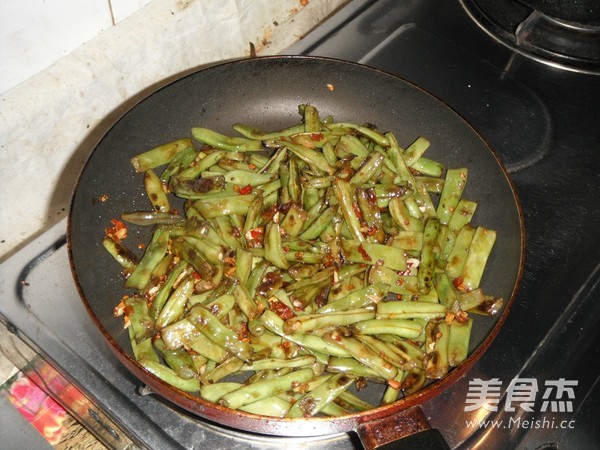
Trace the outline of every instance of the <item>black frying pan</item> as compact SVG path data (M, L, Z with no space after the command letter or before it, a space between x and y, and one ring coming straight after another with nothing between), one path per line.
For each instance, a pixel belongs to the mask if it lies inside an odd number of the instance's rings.
M524 237L522 217L516 195L502 165L486 143L466 122L442 102L412 84L384 72L353 63L316 57L266 57L230 62L204 69L175 81L144 99L113 125L87 160L74 193L68 222L68 246L74 276L85 306L117 357L142 381L168 400L203 418L246 431L276 435L300 436L323 435L345 431L358 431L367 448L428 427L418 404L439 393L461 376L488 347L503 323L516 293L522 272ZM124 211L148 210L149 204L143 190L142 176L134 172L129 160L135 154L179 137L189 136L191 127L199 125L232 135L231 125L236 122L251 124L267 130L278 129L298 123L297 106L302 103L314 104L323 116L332 115L336 120L376 124L381 131L393 131L404 147L421 134L432 142L426 155L451 167L469 167L469 180L464 196L479 203L474 222L497 230L498 237L482 283L485 290L505 299L505 308L494 317L478 317L473 328L471 354L465 363L423 390L391 405L339 418L275 419L230 410L174 389L142 369L132 357L128 337L121 320L113 318L113 308L125 292L119 266L100 244L107 226ZM129 227L136 232L125 241L130 245L149 241L150 230ZM391 430L391 436L384 438L371 432L374 425ZM103 194L109 197L105 202L97 201Z

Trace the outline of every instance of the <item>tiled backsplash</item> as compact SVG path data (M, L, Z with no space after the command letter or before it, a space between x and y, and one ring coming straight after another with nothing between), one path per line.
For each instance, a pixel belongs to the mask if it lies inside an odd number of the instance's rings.
M95 37L152 1L153 0L30 0L24 1L0 0L0 92L4 92L48 67L60 58L70 53L77 47Z

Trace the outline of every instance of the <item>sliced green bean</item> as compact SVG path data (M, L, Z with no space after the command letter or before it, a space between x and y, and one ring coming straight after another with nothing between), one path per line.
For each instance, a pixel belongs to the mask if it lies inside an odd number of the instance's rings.
M252 353L252 347L247 343L239 340L237 335L229 328L220 322L211 312L201 305L196 305L190 309L186 317L192 323L207 337L215 343L221 346L229 352L246 362L250 361Z
M287 417L292 417L296 418L316 416L326 405L332 402L342 393L347 390L354 381L353 379L348 377L344 374L340 373L332 376L314 389L308 392L295 402L287 413Z
M407 268L405 255L403 250L401 249L381 244L341 239L341 246L346 260L356 263L361 263L371 265L383 266L398 271L403 271Z
M423 232L423 243L417 277L419 290L420 294L426 294L430 291L434 281L433 279L435 264L434 247L436 244L437 236L440 226L440 220L436 217L430 217L426 219Z
M286 258L286 256L283 252L281 245L281 228L279 224L272 222L266 226L264 243L265 249L264 255L267 260L276 266L282 269L285 269L289 267L289 263Z
M389 301L385 302L381 302L377 304L377 317L382 319L386 318L407 319L420 318L432 320L432 319L443 318L447 312L446 306L438 303L434 303L413 301Z
M416 338L422 333L422 326L412 320L402 319L388 318L390 319L374 319L358 322L353 325L353 329L362 334L367 335L375 335L387 333L390 334L394 334L406 338Z
M226 197L218 198L204 198L193 201L193 206L205 219L209 219L225 215L243 215L247 214L255 198L255 194L240 195L236 194L231 194Z
M272 417L277 417L281 418L285 417L292 405L290 401L281 398L277 396L274 396L257 401L240 407L239 410L250 413L255 414Z
M139 174L168 163L181 151L192 146L192 141L188 138L184 138L161 145L145 152L139 154L131 158L131 163Z
M392 379L397 375L398 369L356 338L346 337L337 332L324 334L323 339L327 342L340 347L361 363L372 369L380 376L385 379Z
M408 275L400 275L397 271L380 266L373 266L369 271L369 281L372 283L383 283L389 285L389 292L396 294L409 296L418 294L418 282L416 276Z
M334 178L333 183L333 190L336 198L340 205L340 209L347 225L354 239L360 242L364 242L365 238L361 230L361 225L354 209L355 200L354 198L353 189L348 181L338 178Z
M473 323L473 319L469 318L465 321L455 320L451 322L449 327L448 348L448 362L451 367L455 367L461 364L466 359L468 355L471 332Z
M285 147L316 170L332 175L335 173L335 169L328 163L323 154L307 147L287 141L275 141L278 145Z
M389 291L389 285L382 283L373 283L365 288L356 290L341 298L332 302L329 302L315 312L325 314L332 312L348 310L366 307L377 303L386 297Z
M375 129L347 122L342 122L338 123L328 124L327 128L334 130L338 128L345 128L352 129L356 131L370 139L383 147L387 147L389 144L388 138L380 133Z
M142 258L126 281L125 287L135 289L143 289L147 284L151 278L153 269L158 265L168 251L169 233L167 228L160 227L155 230L150 243L147 247Z
M439 177L443 174L444 166L440 163L424 157L421 157L411 165L411 169L412 169L424 175L427 175L433 177Z
M237 389L222 396L219 401L220 405L233 409L237 409L254 402L283 393L291 389L293 384L306 382L314 377L314 372L310 369L300 369L276 378L263 380L247 385L242 386Z
M469 247L469 252L463 268L457 288L464 291L470 291L478 288L488 259L494 245L496 238L496 232L480 226L477 228Z
M448 256L448 262L445 269L445 274L452 279L457 278L461 274L469 253L469 248L475 234L476 229L469 224L466 224L460 231L456 237L453 247Z
M163 212L167 212L171 209L169 200L163 188L163 183L157 174L150 169L144 173L144 186L148 197L152 205L154 211Z
M426 342L425 347L427 351L424 361L427 377L433 379L439 379L443 377L447 374L449 369L448 354L449 330L449 325L445 322L429 322L426 327Z
M422 136L419 136L413 143L407 147L403 153L403 157L407 165L411 166L422 156L425 151L429 148L430 144L429 140Z
M359 308L351 310L331 312L327 314L308 314L294 317L285 321L283 331L288 334L299 333L305 333L309 331L321 328L325 328L331 326L338 326L349 325L364 320L375 318L375 312L364 308Z
M460 168L458 169L449 169L447 170L443 189L439 201L437 209L437 216L442 224L448 224L448 223L460 200L467 182L468 173L468 169L464 168Z
M215 148L231 151L257 151L263 149L261 142L251 139L227 136L210 129L202 127L195 127L191 129L192 136L198 141Z
M101 241L104 247L123 268L130 270L134 270L138 262L137 256L120 242L113 238L107 236Z
M170 296L156 318L156 325L159 329L178 320L183 314L185 310L185 305L194 290L194 278L190 275L180 283Z
M140 359L139 362L141 366L151 373L172 386L183 391L190 392L197 392L200 388L200 381L195 378L191 378L185 379L179 376L170 368L162 364L152 360L146 359Z
M343 373L351 377L357 378L360 377L379 382L385 381L385 379L375 370L370 367L364 365L352 357L341 357L331 356L326 367L326 372L337 373Z

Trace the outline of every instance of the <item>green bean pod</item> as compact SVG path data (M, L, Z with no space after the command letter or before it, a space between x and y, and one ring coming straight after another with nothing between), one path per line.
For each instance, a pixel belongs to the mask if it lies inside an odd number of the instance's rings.
M126 281L125 287L135 289L143 289L150 280L153 270L161 261L167 252L169 239L169 230L161 226L155 230L150 243L147 247L142 258Z
M403 153L403 157L406 163L409 167L413 165L423 154L430 146L429 140L422 136L419 136L412 144L407 147Z
M192 141L188 138L184 138L164 144L142 153L136 155L130 160L137 173L142 173L168 163L181 151L192 146Z
M366 240L361 230L361 225L354 209L355 198L354 198L353 189L348 181L336 177L333 181L333 190L336 198L340 205L340 209L347 225L354 239L360 242L364 242Z
M298 316L288 319L284 323L283 331L287 334L303 333L320 328L325 328L331 326L340 326L349 325L364 320L373 319L376 312L363 308L344 311L338 311L326 314L309 314Z
M496 231L479 226L477 228L469 247L469 252L463 268L457 288L464 291L470 291L478 288L488 259L494 245L496 238Z
M281 376L276 378L257 381L257 382L239 387L239 388L224 395L219 400L219 404L232 409L237 409L254 402L283 393L291 389L293 384L306 382L314 377L314 372L310 369L300 369Z
M215 148L231 151L255 151L262 150L262 142L251 139L227 136L219 133L213 130L202 127L194 127L191 131L193 137L198 141Z
M440 221L435 217L430 217L426 219L423 232L423 244L421 252L420 263L418 268L417 279L420 294L428 294L432 287L434 280L433 280L435 264L434 247L436 243L437 236L440 226Z
M462 322L457 320L452 321L449 326L448 349L448 362L451 367L455 367L461 364L466 359L468 355L471 331L473 323L473 318L468 318L467 320Z
M445 305L437 303L422 302L414 301L388 301L386 302L381 302L377 304L377 317L382 319L386 318L407 319L421 318L430 320L438 318L442 318L447 314L447 309Z
M155 323L156 327L160 329L171 323L177 321L184 313L186 303L194 290L194 276L188 275L177 287L170 296L163 307L158 314Z
M120 265L124 268L130 271L134 270L138 262L137 256L126 247L119 241L111 237L106 236L102 241L103 246Z
M163 182L153 170L149 169L144 174L144 185L146 193L152 205L154 211L163 212L167 212L171 209L169 200L163 188Z
M372 319L355 323L352 328L359 333L364 335L393 334L406 338L417 338L422 332L422 326L413 321L405 319L396 319L391 318L387 319Z
M342 336L340 333L334 331L323 336L324 340L343 349L359 362L372 369L380 376L385 379L392 379L397 375L398 369L393 365L367 346L355 338Z
M448 223L460 200L467 182L468 173L468 169L464 168L459 168L457 169L448 169L446 173L443 189L438 204L437 211L437 216L442 224L448 224Z
M142 367L151 373L172 386L183 391L190 392L198 392L200 389L200 381L195 378L191 378L185 379L177 375L174 370L162 364L152 360L141 358L139 362Z
M314 389L306 393L293 404L287 414L287 417L297 418L304 417L312 417L319 413L325 405L329 404L350 387L355 380L348 377L344 374L339 373L330 377Z
M326 314L331 312L348 310L366 307L377 303L386 297L389 291L389 285L382 283L374 283L362 289L358 289L339 299L328 303L317 310L316 313Z
M352 262L372 265L383 266L393 270L400 271L406 270L407 266L406 258L403 250L401 249L381 244L342 239L341 246L345 259Z
M452 279L454 279L461 275L470 250L470 245L477 230L469 224L466 224L459 232L457 235L452 248L448 255L448 262L445 269L446 275Z
M248 343L239 340L237 335L229 328L220 322L211 312L201 305L196 305L189 310L186 317L192 323L207 337L212 341L234 355L246 362L250 361L252 353L252 348Z
M281 228L279 224L271 222L265 227L264 252L264 256L269 262L282 269L286 269L289 267L289 263L286 258L281 246Z
M445 322L432 322L427 323L426 330L426 342L425 347L427 351L424 361L425 369L427 377L431 379L439 379L443 377L447 374L449 369L448 354L449 330L449 325Z

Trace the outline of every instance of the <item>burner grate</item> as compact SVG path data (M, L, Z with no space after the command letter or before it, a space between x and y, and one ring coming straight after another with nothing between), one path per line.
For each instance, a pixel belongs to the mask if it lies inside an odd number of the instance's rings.
M588 21L576 21L560 18L538 9L533 8L514 0L495 1L485 0L462 0L463 6L473 20L491 36L522 54L536 60L569 70L592 74L600 74L600 21L596 19Z

